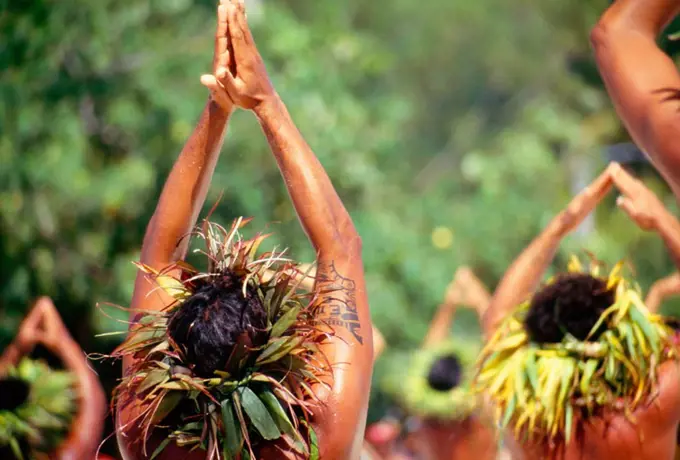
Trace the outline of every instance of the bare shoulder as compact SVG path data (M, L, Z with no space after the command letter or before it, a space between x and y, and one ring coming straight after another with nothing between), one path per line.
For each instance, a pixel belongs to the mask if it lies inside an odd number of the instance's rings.
M677 425L680 420L680 361L676 359L665 361L659 368L657 393L653 395L650 402L644 407L635 412L636 417L639 418L641 423Z

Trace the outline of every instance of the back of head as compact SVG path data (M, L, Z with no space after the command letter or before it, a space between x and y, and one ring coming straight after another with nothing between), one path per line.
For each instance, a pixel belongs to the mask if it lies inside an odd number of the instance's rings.
M447 355L436 360L431 367L427 377L427 382L432 389L439 391L448 391L459 385L461 378L462 371L460 362L455 355Z
M0 411L13 411L26 402L29 396L30 390L29 384L22 379L14 377L5 377L0 380Z
M580 273L567 273L559 276L552 282L536 293L531 301L529 310L524 322L525 328L531 340L537 343L560 343L567 332L579 340L585 340L605 310L615 302L615 293L613 289L608 290L606 281L588 274ZM605 324L590 337L595 341L606 328Z
M30 392L30 387L28 383L22 379L14 377L5 377L0 380L0 412L5 411L14 411L21 406L28 400ZM12 446L8 444L0 443L0 458L8 460L17 459ZM25 436L14 440L19 443L19 449L24 458L30 458L29 454L28 444ZM0 436L1 441L3 436Z
M171 318L168 327L168 332L173 341L183 350L187 363L191 364L195 373L202 377L212 377L215 370L224 370L236 342L243 332L251 334L266 328L267 316L263 304L254 287L248 285L244 296L243 280L232 273L222 273L199 288L188 298L184 301Z

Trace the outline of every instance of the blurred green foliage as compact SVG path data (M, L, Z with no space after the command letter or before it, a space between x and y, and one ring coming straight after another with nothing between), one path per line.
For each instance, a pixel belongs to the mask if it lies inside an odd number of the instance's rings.
M573 194L605 164L602 146L626 139L597 76L588 45L588 31L607 4L604 0L580 2L435 0L430 2L392 0L388 2L285 0L274 2L251 1L249 16L275 86L338 189L362 234L372 316L389 343L385 361L418 344L455 268L468 263L492 288L516 255ZM74 334L88 351L109 351L115 342L94 338L94 333L123 328L120 312L109 319L95 308L97 302L129 303L141 239L167 173L208 97L197 78L210 69L215 3L204 0L115 0L57 2L37 0L30 2L3 2L0 14L0 182L0 346L8 342L33 297L51 295ZM297 221L277 169L254 119L248 112L234 115L208 201L211 205L221 196L215 219L226 223L238 215L256 216L256 224L276 231L275 243L288 246L299 260L312 261L313 253ZM641 232L615 209L613 196L598 210L592 227L567 240L555 266L565 263L567 252L588 248L610 263L627 256L634 262L643 288L674 269L658 236ZM476 335L476 319L471 312L461 312L453 331L457 336ZM674 200L648 166L637 167L669 204ZM380 416L381 404L375 404L370 417ZM385 366L377 365L376 380Z

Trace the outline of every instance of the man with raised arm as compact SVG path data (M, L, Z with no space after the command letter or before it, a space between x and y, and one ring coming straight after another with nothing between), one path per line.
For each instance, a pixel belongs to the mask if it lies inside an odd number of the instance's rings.
M243 2L223 0L218 9L218 26L213 74L201 77L212 93L198 125L171 171L145 236L131 310L141 312L117 355L124 357L125 376L118 389L118 438L124 458L193 459L264 459L297 458L357 459L361 451L373 363L371 324L365 290L360 237L323 168L295 126L278 94L274 91L247 24ZM186 235L194 228L209 184L228 117L235 106L253 111L262 126L302 225L317 252L317 276L312 296L305 294L292 274L296 267L280 253L256 254L263 235L247 239L239 232L246 221L238 218L229 229L207 222L194 234L206 243L207 269L199 270L183 262L188 246Z
M605 458L672 459L675 451L675 440L680 414L680 394L677 352L673 343L673 333L663 320L646 308L636 287L624 279L621 263L607 276L599 262L592 260L590 270L585 270L575 258L569 272L557 275L535 292L562 239L588 215L613 185L622 193L617 203L642 229L658 231L676 261L680 253L680 226L651 191L616 164L612 165L568 205L524 251L507 271L495 292L484 319L484 331L489 341L482 354L477 384L497 405L497 421L504 427L514 458L600 459Z
M462 459L491 460L496 458L497 448L493 426L483 415L478 400L470 388L478 347L460 338L450 337L450 329L457 309L462 306L475 309L480 315L486 309L490 296L483 285L468 267L461 267L456 272L446 291L444 299L434 315L420 349L415 352L407 365L398 369L397 374L386 381L386 390L395 396L408 416L417 421L417 428L408 434L406 442L417 458L445 460L452 459ZM384 420L371 426L367 435L384 459L399 455L400 423Z

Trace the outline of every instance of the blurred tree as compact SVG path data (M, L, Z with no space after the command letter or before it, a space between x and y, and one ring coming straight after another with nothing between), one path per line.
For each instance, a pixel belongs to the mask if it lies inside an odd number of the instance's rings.
M627 140L602 88L589 53L588 32L607 2L472 1L391 2L289 0L255 3L250 15L255 35L276 86L343 197L363 237L370 300L375 321L389 344L386 362L418 344L453 272L462 263L470 264L492 288L512 260L568 198L574 185L603 165L602 145ZM116 340L92 338L95 333L124 328L125 313L106 308L108 317L93 308L100 300L127 306L135 273L133 264L161 186L207 96L197 78L210 67L215 4L206 0L60 1L4 2L0 14L0 272L0 346L8 342L32 297L52 295L70 328L88 351L108 351ZM234 117L208 202L220 201L214 219L226 222L239 215L254 216L277 233L272 243L289 247L295 257L307 262L315 257L300 229L278 173L254 117L241 112ZM641 233L615 209L613 196L597 215L591 229L572 238L557 258L559 267L569 250L592 249L609 263L630 256L645 287L674 268L656 236ZM476 334L476 320L471 312L460 312L454 334L469 338ZM636 171L655 181L658 191L671 201L659 178L645 166ZM378 393L370 417L378 416L385 402ZM116 371L102 367L108 380ZM377 366L377 380L385 366Z

